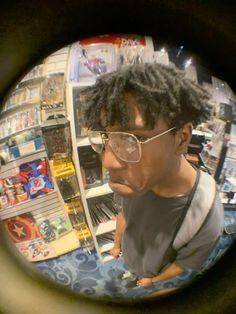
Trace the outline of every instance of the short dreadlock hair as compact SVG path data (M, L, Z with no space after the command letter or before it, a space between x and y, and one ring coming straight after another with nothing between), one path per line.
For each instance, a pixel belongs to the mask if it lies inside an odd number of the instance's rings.
M145 63L142 64L126 66L116 71L102 75L98 78L95 84L84 91L86 94L86 106L85 115L86 125L92 129L101 129L100 113L104 110L105 114L106 126L111 126L117 123L124 127L128 125L129 119L125 97L126 93L131 93L135 98L139 109L148 128L154 128L157 119L160 115L166 120L170 128L174 126L178 128L182 126L187 122L191 122L195 126L210 118L211 108L208 102L209 97L206 91L198 85L194 83L186 78L183 71L178 70L173 66L166 66L155 63Z

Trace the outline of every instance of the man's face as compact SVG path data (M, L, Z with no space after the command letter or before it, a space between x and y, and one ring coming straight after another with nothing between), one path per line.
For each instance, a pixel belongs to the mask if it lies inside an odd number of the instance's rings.
M116 156L107 144L102 157L103 166L109 171L110 177L109 184L111 189L117 193L126 196L138 196L159 185L166 184L168 185L168 180L176 169L181 155L176 153L175 146L175 135L168 133L147 143L141 145L142 156L139 162L126 162L121 160ZM158 119L154 128L150 129L144 126L144 122L141 114L137 106L136 100L131 94L127 94L126 97L128 112L130 117L129 126L126 130L118 124L111 127L107 127L106 131L119 132L129 132L139 137L141 136L147 139L161 133L169 128L166 122L161 118Z

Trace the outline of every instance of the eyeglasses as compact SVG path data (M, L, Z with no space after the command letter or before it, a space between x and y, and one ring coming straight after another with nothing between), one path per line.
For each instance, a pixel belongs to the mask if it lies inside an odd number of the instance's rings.
M177 127L173 127L159 134L147 139L143 141L140 141L137 136L133 134L124 132L108 132L88 130L88 135L89 141L94 151L100 154L104 151L106 142L107 141L109 146L112 150L115 155L121 160L127 162L139 162L142 154L141 149L141 144L145 144L166 134L170 132Z

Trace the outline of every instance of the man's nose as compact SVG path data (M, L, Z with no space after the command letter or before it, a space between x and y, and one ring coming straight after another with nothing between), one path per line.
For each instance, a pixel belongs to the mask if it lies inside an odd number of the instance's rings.
M109 170L110 169L119 169L124 167L125 165L125 163L116 156L109 145L105 145L104 151L102 155L102 162L104 167Z

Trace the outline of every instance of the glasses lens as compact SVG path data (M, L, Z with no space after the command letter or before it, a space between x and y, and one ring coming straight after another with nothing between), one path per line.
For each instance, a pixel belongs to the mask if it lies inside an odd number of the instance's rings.
M98 131L88 131L88 135L89 141L94 151L100 154L101 153L102 153L104 145L103 146L103 141L101 133Z
M132 162L136 162L140 160L141 153L140 146L136 138L136 137L131 134L127 133L123 133L115 132L109 134L109 145L114 153L119 158L124 161Z

